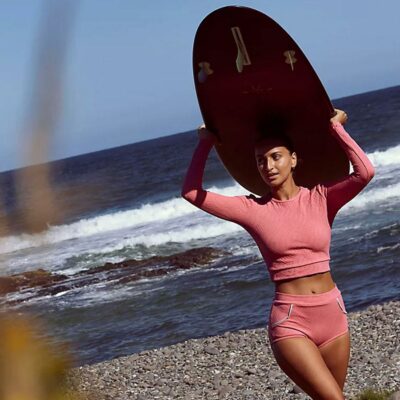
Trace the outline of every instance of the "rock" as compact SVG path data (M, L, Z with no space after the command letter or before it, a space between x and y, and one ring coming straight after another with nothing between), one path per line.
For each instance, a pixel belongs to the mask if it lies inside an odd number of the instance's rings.
M165 395L169 395L172 389L170 388L172 387L166 386L165 386L161 388L161 392L165 394Z
M246 373L250 375L252 374L256 374L256 370L253 368L246 368Z
M42 286L46 287L53 284L66 280L67 276L59 274L54 274L42 269L38 269L36 270L30 271L5 277L0 277L0 295L2 295L13 292L18 291L24 288L33 288Z
M295 385L292 390L293 393L299 394L302 393L306 393L297 385Z
M35 270L9 276L0 277L0 295L4 295L24 289L29 288L39 288L40 290L21 300L8 302L11 305L40 296L53 295L75 288L92 285L102 281L112 280L116 284L123 284L139 280L143 278L156 277L168 274L176 270L188 269L209 264L216 258L230 253L221 250L209 247L201 247L174 254L167 256L156 256L141 260L133 259L115 263L108 262L101 266L82 271L72 276L67 276L60 274L52 273L40 268ZM63 286L56 285L63 281Z
M204 349L205 352L212 355L218 355L219 353L218 349L214 348L216 347L210 346L206 346Z
M225 397L226 395L232 391L232 387L228 385L224 385L223 387L222 385L218 391L218 396L221 398Z

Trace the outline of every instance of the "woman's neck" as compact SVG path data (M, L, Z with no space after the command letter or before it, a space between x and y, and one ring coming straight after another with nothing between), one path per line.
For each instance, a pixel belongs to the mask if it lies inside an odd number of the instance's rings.
M292 198L299 192L300 188L292 179L291 181L287 182L286 182L282 185L276 188L272 188L271 191L271 196L276 199L279 200L288 200Z

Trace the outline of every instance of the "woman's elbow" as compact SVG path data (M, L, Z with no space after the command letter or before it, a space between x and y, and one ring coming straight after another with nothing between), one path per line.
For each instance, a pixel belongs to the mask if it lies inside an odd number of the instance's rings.
M362 183L366 185L367 184L372 180L375 175L375 169L372 164L371 165L367 167L363 173L359 178Z
M375 175L375 169L373 165L371 164L370 164L367 169L367 175L366 179L367 183L371 181Z
M187 196L189 192L186 188L182 187L181 192L181 197L185 199L186 199Z
M371 163L371 167L369 173L370 171L370 179L368 180L372 180L372 179L375 175L375 169L373 165Z
M196 197L195 191L193 190L189 190L185 188L182 188L181 193L181 197L188 201L188 202L193 203Z
M182 189L181 196L186 200L192 204L200 208L204 201L206 196L206 191L202 189L192 189L194 188L186 190Z

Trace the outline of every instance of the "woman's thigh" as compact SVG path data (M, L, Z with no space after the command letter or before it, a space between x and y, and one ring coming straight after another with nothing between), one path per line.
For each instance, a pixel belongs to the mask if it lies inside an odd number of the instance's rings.
M321 400L329 400L344 399L342 389L326 364L318 348L312 341L307 338L297 337L299 338L290 338L278 341L272 344L272 350L279 365L284 372L299 386L314 399Z
M324 345L319 347L319 350L325 363L339 385L339 387L343 390L344 385L347 373L348 366L350 355L350 336L349 332L344 334Z

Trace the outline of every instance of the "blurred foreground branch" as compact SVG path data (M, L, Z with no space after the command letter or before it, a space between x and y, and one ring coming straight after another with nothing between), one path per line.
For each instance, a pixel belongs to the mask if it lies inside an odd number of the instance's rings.
M24 161L29 164L40 164L33 168L24 168L19 171L17 182L18 199L19 207L23 210L25 227L30 231L40 231L47 228L48 223L56 215L60 216L61 211L55 203L51 182L51 171L46 163L53 135L62 112L63 86L67 49L78 2L74 0L53 1L47 0L44 4L44 14L39 35L37 58L33 74L33 83L32 94L26 123L23 131L25 139L22 146Z
M44 335L44 330L35 318L13 314L3 314L0 318L0 399L5 400L45 400L78 399L78 397L68 390L66 382L67 371L72 363L65 346L53 343L50 339Z
M21 149L25 164L39 164L34 167L20 169L17 174L16 189L19 207L22 211L24 227L28 232L46 229L48 223L56 213L60 215L60 210L54 199L51 180L51 172L46 163L53 135L62 112L62 106L64 71L67 49L78 0L68 0L58 1L48 0L44 3L44 12L39 36L37 58L33 72L33 80L31 100L23 130L24 137ZM2 311L0 315L0 400L49 400L80 399L78 395L69 390L67 376L73 362L65 345L59 344L52 340L36 317ZM7 213L4 205L0 203L0 212L3 222L0 231L4 235L7 231Z

